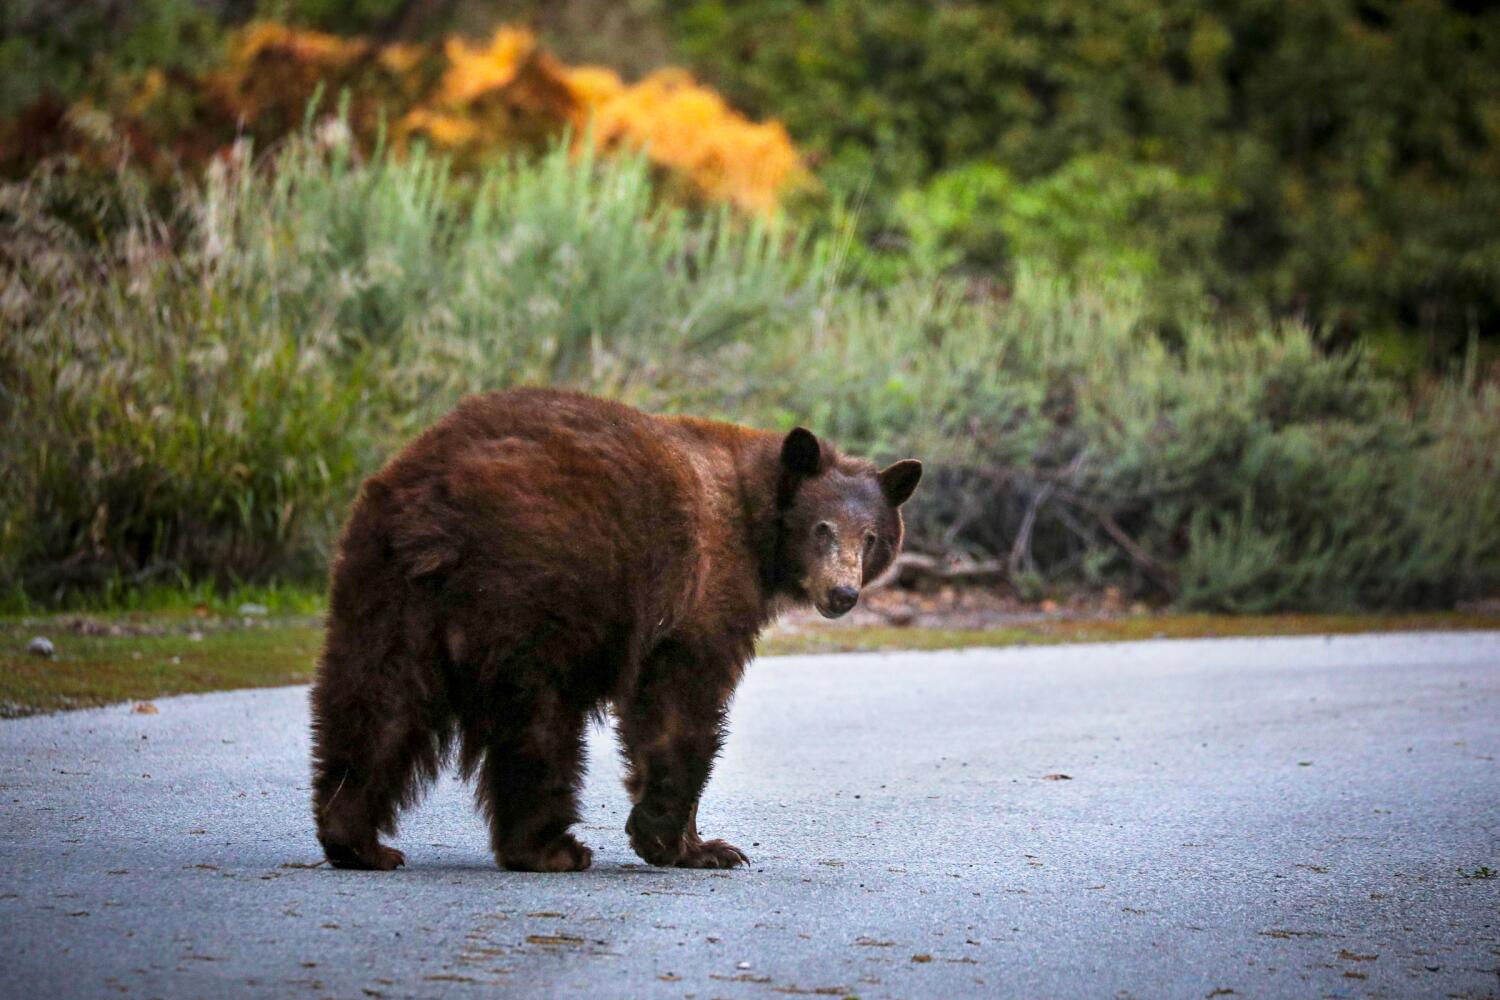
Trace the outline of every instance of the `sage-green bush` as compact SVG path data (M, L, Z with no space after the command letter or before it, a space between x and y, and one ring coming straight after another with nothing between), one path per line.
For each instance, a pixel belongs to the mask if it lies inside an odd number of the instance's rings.
M914 544L938 552L1001 560L1017 586L1125 584L1133 592L1170 596L1182 606L1237 611L1442 605L1495 590L1500 574L1500 387L1455 377L1411 397L1354 355L1328 356L1301 327L1235 333L1193 325L1171 346L1143 330L1141 298L1122 285L1092 294L1055 279L1023 273L1009 302L967 302L941 288L909 288L882 305L846 296L800 361L789 359L781 409L801 408L815 425L853 446L887 456L910 452L931 460L935 471L910 510Z
M214 171L163 217L123 183L110 201L70 188L66 170L0 189L0 410L7 432L0 441L0 567L11 602L60 603L164 579L185 584L315 580L357 484L409 435L470 392L525 383L571 384L659 410L689 411L775 428L804 422L856 452L924 457L930 476L909 510L913 548L1001 561L1019 590L1114 586L1186 606L1243 610L1443 605L1500 587L1500 389L1468 372L1412 392L1377 374L1356 355L1326 355L1302 328L1221 330L1188 321L1169 342L1149 331L1146 299L1128 275L1096 287L1020 267L1004 301L916 273L877 292L839 281L840 244L806 241L774 224L687 212L654 199L646 164L629 158L601 162L559 151L533 162L502 163L462 180L430 156L354 158L331 124L256 164L246 154Z
M814 255L770 227L655 205L644 160L603 164L559 151L533 164L499 164L471 182L457 182L443 162L418 154L355 162L335 121L258 166L246 154L217 168L166 218L155 217L128 182L104 202L52 172L0 189L0 312L9 331L0 350L0 409L8 429L0 448L8 474L0 520L0 564L11 595L56 602L78 588L127 587L150 580L238 580L317 573L357 481L405 436L471 392L523 383L572 382L621 396L695 376L676 359L707 358L724 342L763 331L812 308L823 272Z

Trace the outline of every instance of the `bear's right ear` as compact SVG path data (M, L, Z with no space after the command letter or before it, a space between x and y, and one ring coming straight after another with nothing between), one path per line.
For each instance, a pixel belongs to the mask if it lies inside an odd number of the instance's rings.
M878 474L878 479L883 494L893 507L900 507L910 498L922 476L922 463L916 460L909 459L896 462Z
M817 474L821 464L821 446L815 435L805 428L798 427L790 431L784 440L781 451L781 463L787 471L796 475L809 477Z

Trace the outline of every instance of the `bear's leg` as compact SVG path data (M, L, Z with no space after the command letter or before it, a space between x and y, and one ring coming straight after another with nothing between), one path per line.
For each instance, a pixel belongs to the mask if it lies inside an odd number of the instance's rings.
M729 868L748 863L748 856L723 840L702 841L696 828L697 803L723 741L727 704L738 670L714 671L683 647L672 645L657 651L643 667L640 686L630 703L620 708L618 729L629 767L626 785L635 804L625 826L633 848L644 860L657 865L697 868Z
M478 799L490 822L492 847L498 863L508 870L541 872L582 871L591 865L592 851L575 839L567 829L579 820L577 796L584 769L585 711L572 708L553 692L524 694L511 691L504 711L491 721L484 736L484 758L478 781ZM466 741L476 735L466 732Z
M438 772L444 753L444 737L451 723L439 713L426 711L375 685L331 684L322 677L313 692L313 801L318 837L327 858L335 867L389 871L405 863L403 852L379 843L379 833L393 833L398 810L412 803Z

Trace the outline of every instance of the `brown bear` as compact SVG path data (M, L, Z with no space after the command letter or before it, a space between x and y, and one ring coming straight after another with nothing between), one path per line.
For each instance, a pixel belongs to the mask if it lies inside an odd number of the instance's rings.
M889 567L903 542L901 507L919 482L921 463L907 459L884 468L842 455L802 427L783 435L700 419L649 415L620 404L570 392L530 389L470 397L365 482L341 537L332 570L325 646L312 692L313 802L318 836L329 862L338 867L391 870L405 857L378 839L436 775L456 741L461 773L474 777L498 864L510 869L552 872L587 869L592 853L568 832L577 821L586 721L613 708L634 804L626 825L633 849L650 864L722 869L747 862L742 851L721 840L699 839L695 807L724 737L727 707L763 626L787 603L809 602L829 618L851 610L863 585Z

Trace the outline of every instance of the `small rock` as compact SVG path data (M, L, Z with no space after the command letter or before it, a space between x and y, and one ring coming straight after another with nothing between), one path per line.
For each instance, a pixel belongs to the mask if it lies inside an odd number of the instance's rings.
M45 637L38 636L31 639L27 646L27 650L30 654L43 657L52 657L55 652L55 648L52 642Z
M915 620L916 614L914 610L908 606L900 606L891 609L884 614L889 625L902 628L911 626Z
M740 970L747 970L751 968L751 963L745 961L741 961L736 964L736 968Z
M136 714L151 715L159 714L159 709L152 702L136 702L133 707L132 712Z
M1125 606L1123 591L1117 586L1110 586L1105 588L1101 600L1101 610L1110 613L1119 613Z
M266 605L257 603L243 603L238 608L238 614L245 616L265 616L269 614L269 609Z

